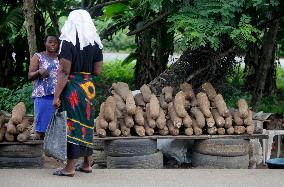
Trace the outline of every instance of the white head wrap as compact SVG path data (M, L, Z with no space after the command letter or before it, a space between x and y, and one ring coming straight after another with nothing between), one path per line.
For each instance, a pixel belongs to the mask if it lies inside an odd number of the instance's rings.
M79 41L80 45L80 50L83 50L83 48L89 45L94 45L96 42L101 50L103 47L101 40L98 34L95 26L91 18L89 13L85 10L79 9L81 10L75 10L71 12L70 13L67 20L66 20L64 25L61 30L61 36L58 38L63 41L64 40L70 42L75 46L76 44L76 34L78 34ZM60 52L61 50L61 45L60 47Z

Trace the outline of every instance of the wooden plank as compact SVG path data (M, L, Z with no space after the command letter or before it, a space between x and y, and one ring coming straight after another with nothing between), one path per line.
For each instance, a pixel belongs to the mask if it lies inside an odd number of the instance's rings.
M0 143L0 147L2 145L23 145L28 144L26 145L39 144L43 144L43 140L33 140L35 141L30 140L32 141L22 142L7 142L5 141Z
M103 140L108 140L127 139L187 139L191 140L198 139L268 139L268 135L260 134L255 134L251 135L246 134L242 135L212 135L188 136L184 135L174 136L164 136L158 135L141 137L137 136L119 137L111 137L99 138L98 136L94 136L94 139Z

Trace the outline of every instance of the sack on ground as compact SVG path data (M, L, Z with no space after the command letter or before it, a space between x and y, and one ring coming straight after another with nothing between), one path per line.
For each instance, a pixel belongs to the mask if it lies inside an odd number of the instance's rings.
M67 119L66 111L62 112L60 112L56 111L53 115L48 125L47 132L46 130L44 141L44 151L46 156L50 156L54 158L62 161L66 161L67 157L67 133L66 129Z

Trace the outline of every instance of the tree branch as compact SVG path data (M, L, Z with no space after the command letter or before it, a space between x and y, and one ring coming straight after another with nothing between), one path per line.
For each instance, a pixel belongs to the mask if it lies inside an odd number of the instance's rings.
M142 28L132 31L126 34L129 36L137 34L146 30L150 27L151 27L158 22L162 20L170 14L170 12L165 12L167 13L164 13L159 16L155 19L153 21L149 22L142 27Z
M129 0L116 0L107 2L99 4L98 4L91 8L89 10L90 13L96 10L97 9L103 8L103 7L114 4L119 3L129 2L127 1Z
M226 56L233 52L237 47L238 46L232 46L232 47L228 49L222 53L217 56L214 60L215 62L220 60L221 58Z

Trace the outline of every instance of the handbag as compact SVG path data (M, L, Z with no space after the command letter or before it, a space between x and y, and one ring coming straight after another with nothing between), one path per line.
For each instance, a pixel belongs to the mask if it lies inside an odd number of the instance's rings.
M49 156L62 161L66 161L67 159L67 126L66 128L67 122L67 115L66 111L60 112L59 113L57 109L53 115L48 125L47 130L45 134L43 148L46 156Z

